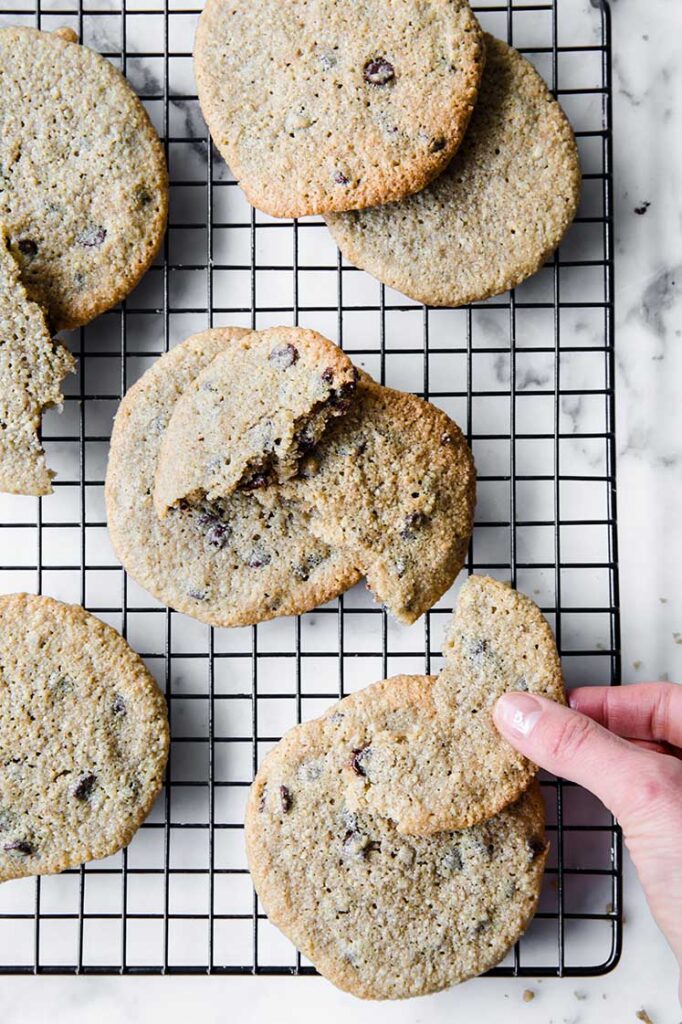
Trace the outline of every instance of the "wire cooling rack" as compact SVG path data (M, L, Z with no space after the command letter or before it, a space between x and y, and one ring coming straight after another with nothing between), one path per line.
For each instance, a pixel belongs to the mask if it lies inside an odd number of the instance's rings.
M479 471L477 523L466 569L510 579L539 603L554 627L568 683L619 682L619 634L614 462L610 10L598 0L480 3L475 7L485 29L511 42L533 61L560 98L577 132L584 172L583 199L577 220L560 251L534 278L506 296L457 310L426 309L342 262L320 218L279 222L250 208L211 143L196 100L190 53L199 5L176 0L0 0L0 23L75 27L81 40L119 65L142 98L165 143L172 180L170 227L160 259L126 303L66 339L79 358L79 375L70 381L63 414L48 413L43 432L50 464L59 471L54 494L43 500L0 496L0 589L37 591L82 604L118 628L143 656L168 696L173 740L165 791L129 848L118 855L57 876L8 882L0 887L0 971L7 973L312 973L312 969L267 921L252 892L240 832L247 789L261 755L294 723L320 714L335 698L393 673L435 671L439 662L441 636L456 597L456 585L423 620L408 628L390 621L361 587L309 614L248 629L213 630L160 606L123 573L108 543L102 487L111 422L121 395L168 346L209 325L305 324L340 342L357 363L389 385L423 394L454 417L468 433ZM617 962L621 943L620 839L614 822L589 794L554 777L545 777L551 852L540 909L530 929L494 975L583 975L604 973Z

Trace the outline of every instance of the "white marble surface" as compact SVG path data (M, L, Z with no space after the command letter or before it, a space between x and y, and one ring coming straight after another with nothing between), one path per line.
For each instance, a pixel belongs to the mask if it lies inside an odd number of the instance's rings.
M682 2L674 0L613 0L616 216L618 498L624 681L663 678L682 680L682 595L678 579L682 562L682 402L679 395L682 378L682 76L679 39L682 33ZM318 1022L322 1019L382 1022L451 1022L483 1016L489 1024L520 1020L535 1024L594 1024L636 1021L636 1012L644 1007L655 1024L676 1024L682 1017L676 998L676 972L671 955L656 929L628 864L625 885L625 929L623 958L614 973L598 979L528 981L480 979L434 997L397 1005L365 1005L339 993L321 979L121 978L1 978L0 1005L5 1020L28 1022L128 1022L205 1020ZM535 991L532 1003L521 1000L525 988ZM642 216L633 212L647 202L651 204Z

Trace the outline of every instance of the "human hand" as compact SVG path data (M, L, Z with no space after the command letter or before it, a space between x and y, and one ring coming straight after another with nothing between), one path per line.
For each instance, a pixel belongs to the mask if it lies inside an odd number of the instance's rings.
M569 708L547 699L520 692L505 693L496 703L493 718L498 729L516 749L548 771L579 784L594 793L617 818L654 917L682 968L682 686L666 683L647 683L623 687L582 687L569 692Z

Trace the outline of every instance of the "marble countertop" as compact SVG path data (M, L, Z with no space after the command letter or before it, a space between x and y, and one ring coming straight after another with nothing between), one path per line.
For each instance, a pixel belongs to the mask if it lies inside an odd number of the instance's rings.
M662 678L682 681L682 590L678 582L682 557L682 400L682 91L679 40L682 33L682 4L675 0L613 0L615 157L618 510L624 682ZM655 1024L678 1024L682 1015L676 996L677 974L672 955L654 925L629 863L626 867L624 947L620 965L608 976L592 979L477 979L449 992L402 1004L365 1004L339 993L321 979L256 978L3 978L0 982L0 1006L5 1020L59 1024L163 1021L173 1024L191 1019L269 1021L318 1022L322 1019L382 1022L456 1022L484 1014L487 1024L521 1020L534 1024L600 1024L605 1021L636 1022L638 1010L645 1009ZM522 998L526 988L534 993L531 1002Z

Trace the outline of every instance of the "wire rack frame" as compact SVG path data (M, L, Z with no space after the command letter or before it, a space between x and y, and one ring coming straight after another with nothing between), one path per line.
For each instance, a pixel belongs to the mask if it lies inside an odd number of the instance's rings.
M247 207L213 147L204 124L189 113L197 100L192 86L171 84L173 64L192 60L187 27L199 9L174 0L126 0L114 6L95 0L1 0L0 23L23 23L49 29L67 23L129 75L157 124L171 169L171 217L162 253L141 287L119 307L67 338L81 367L61 417L46 418L44 440L51 461L62 459L53 497L0 501L0 581L3 590L25 588L79 602L115 624L144 657L167 694L173 739L164 793L130 847L115 857L49 878L23 880L0 887L0 973L121 973L314 974L314 969L271 929L252 891L240 848L243 799L262 754L290 724L312 716L335 698L394 671L430 671L438 658L438 638L453 606L454 589L408 634L355 591L273 633L269 624L240 631L203 629L198 637L184 618L150 600L107 554L101 491L111 412L136 375L193 328L235 322L258 327L278 321L322 327L380 380L421 394L455 415L465 427L479 466L479 510L466 568L504 577L535 595L553 625L569 682L593 671L599 682L620 683L620 647L615 488L611 58L610 14L607 0L484 1L473 7L487 26L541 65L552 90L566 106L575 98L593 102L599 122L582 127L579 111L573 117L579 143L590 150L583 177L594 201L580 209L573 232L589 232L588 253L566 243L538 275L542 282L454 312L424 308L369 280L325 247L321 220L275 221ZM575 786L550 776L542 778L552 850L540 909L530 929L493 976L579 976L605 973L617 964L621 948L621 842L616 823ZM591 69L592 80L562 87L568 58ZM564 39L568 18L590 24L589 40ZM270 281L288 281L290 301L267 300ZM203 302L181 283L187 274L204 276ZM118 45L98 32L105 20L116 20ZM140 25L154 21L151 45L139 41ZM357 332L358 315L371 317L374 328ZM237 294L225 282L238 278L246 283ZM506 424L490 408L505 403ZM224 233L236 244L224 254ZM584 356L589 371L574 374ZM189 146L190 164L177 153ZM285 722L272 709L286 707ZM323 641L309 645L316 629Z

